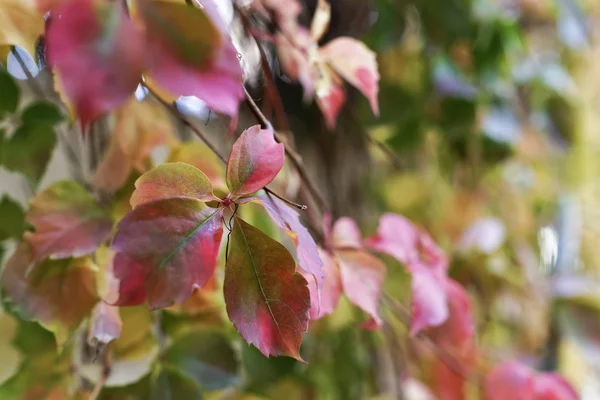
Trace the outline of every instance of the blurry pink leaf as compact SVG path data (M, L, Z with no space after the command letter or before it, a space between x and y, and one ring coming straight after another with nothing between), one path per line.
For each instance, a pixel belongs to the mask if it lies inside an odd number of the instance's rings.
M302 361L299 352L303 334L308 330L308 313L310 306L310 297L306 280L299 274L295 272L295 262L285 247L239 218L235 216L234 227L231 233L230 246L225 272L224 291L227 312L231 321L244 339L258 348L264 356L285 355Z
M58 345L62 345L90 312L98 300L96 293L96 276L91 261L87 259L47 260L31 268L34 261L31 247L25 242L21 242L1 273L0 285L7 296L25 318L38 321L45 327L55 333Z
M194 289L202 287L213 274L222 237L222 209L214 209L206 206L199 200L191 198L170 198L142 204L126 215L118 224L118 231L113 241L112 247L117 253L114 259L114 277L120 280L120 295L116 305L138 305L145 298L150 308L162 308L175 304L182 304L191 296Z
M225 23L212 0L200 0L202 8L170 1L138 1L139 15L145 25L148 42L148 54L150 61L149 77L164 89L178 96L196 96L202 100L213 110L232 116L237 115L239 102L244 96L242 85L242 70Z
M270 195L261 194L261 195L248 199L248 201L255 201L263 206L274 223L280 228L293 240L296 247L296 254L298 261L298 266L302 271L315 277L318 289L323 286L323 263L320 258L318 248L312 236L306 228L301 223L297 212L282 201Z
M211 182L205 174L197 168L187 164L181 163L166 163L158 166L145 173L136 180L135 185L135 190L130 200L132 207L136 207L141 204L156 200L177 197L185 197L194 198L203 201L211 201L217 199L213 194L213 190Z
M577 400L580 398L577 394L572 386L561 376L555 373L539 373L536 377L534 383L535 400Z
M358 250L341 250L336 252L344 292L352 303L360 308L372 317L377 326L381 326L383 322L379 314L379 306L382 290L382 286L386 271L384 263L374 256L364 251Z
M282 168L284 161L284 145L276 142L272 130L262 130L258 124L244 131L234 144L227 163L227 184L231 192L231 197L236 198L256 192L264 187L273 180Z
M282 69L286 76L293 81L300 82L304 90L304 102L311 100L315 92L315 84L313 80L311 60L309 60L308 49L312 46L316 46L316 44L310 36L310 33L305 29L300 27L294 36L295 43L290 43L289 36L280 33L276 35L276 40L278 59Z
M315 81L315 90L317 103L322 112L329 129L333 129L336 124L337 117L346 100L346 92L340 78L326 65L322 63L317 63L312 72L318 77Z
M347 247L358 248L362 248L362 239L360 231L355 221L348 217L341 217L335 223L332 232L332 247L343 248Z
M332 40L319 49L320 56L339 74L347 81L361 92L369 101L374 114L379 115L378 97L379 85L379 77L375 53L366 47L361 41L348 37L342 37Z
M46 38L48 47L48 59L51 66L58 72L64 93L75 109L84 126L101 115L116 108L129 98L139 83L144 66L145 55L143 34L140 29L128 16L121 2L95 2L91 0L70 0L53 10L47 28Z
M317 7L315 11L311 25L311 36L315 41L319 41L327 31L330 22L331 14L331 6L327 0L318 0Z
M122 321L119 312L119 308L106 303L104 301L100 301L93 310L90 322L90 326L88 334L88 342L91 347L103 346L120 337L122 326Z
M487 375L484 386L485 400L501 400L512 399L535 400L534 383L533 371L526 366L517 362L506 362L498 366Z
M112 229L112 222L107 211L102 209L90 193L74 181L59 181L34 197L30 203L30 209L26 216L26 221L35 228L35 232L25 232L24 239L31 244L36 260L39 261L48 257L55 259L77 257L91 253L110 236Z
M443 324L430 329L430 335L437 344L441 347L452 350L456 356L468 356L474 351L474 344L473 339L475 331L475 323L470 299L468 293L465 288L455 281L447 278L444 283L445 290L448 301L448 317Z
M441 277L430 269L423 267L414 270L412 276L411 323L410 328L411 335L419 332L424 328L438 326L445 322L448 317L448 300L444 283L445 277Z
M467 379L459 373L459 370L453 370L447 363L452 362L456 363L456 368L464 368L463 364L453 360L451 361L447 360L443 361L438 356L434 361L432 375L433 386L438 400L464 400L467 396L466 389Z
M340 273L338 265L326 251L319 249L319 254L323 264L323 270L324 276L323 285L319 294L318 288L314 276L303 271L301 272L307 281L311 300L311 307L309 311L311 320L316 320L332 313L338 304L342 291Z

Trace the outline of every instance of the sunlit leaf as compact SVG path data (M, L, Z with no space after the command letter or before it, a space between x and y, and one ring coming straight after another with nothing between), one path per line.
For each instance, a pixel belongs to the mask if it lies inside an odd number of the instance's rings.
M145 61L144 41L141 29L129 18L122 2L104 2L96 3L92 0L68 0L53 10L48 25L46 35L49 64L58 71L60 83L65 95L74 108L84 126L101 115L118 107L128 99L139 84Z
M35 0L3 0L0 4L0 45L16 45L21 46L27 50L31 55L35 54L35 45L39 37L44 31L44 21L42 15L37 12Z
M42 192L36 195L30 202L30 208L26 216L26 221L34 228L35 232L26 232L24 238L31 244L37 261L49 257L55 259L73 257L77 257L91 253L105 241L111 233L113 224L106 210L102 209L91 194L84 188L73 181L60 181L55 183Z
M299 274L295 272L295 262L285 247L236 216L231 234L231 240L225 273L224 292L228 315L236 328L247 342L254 345L266 356L275 355L286 355L302 361L299 353L302 337L308 327L308 311L310 307L310 299L306 280Z
M239 197L253 193L261 189L271 182L283 167L284 159L284 145L276 142L272 130L267 129L262 130L258 124L245 130L234 144L227 165L227 183L233 198Z
M119 298L116 304L123 305L138 304L146 300L150 308L162 308L175 304L182 304L191 296L194 289L202 287L213 274L223 231L222 226L222 210L207 207L199 200L191 198L171 198L142 204L129 213L118 225L118 231L113 241L112 247L117 253L114 260L114 276L120 280Z
M201 171L190 165L182 163L166 163L158 166L147 172L139 178L135 183L136 189L131 198L131 204L134 208L141 204L156 200L177 197L187 197L205 201L210 201L215 199L212 190L212 184L206 175Z
M209 179L214 187L222 189L226 189L225 176L225 168L223 164L216 154L209 149L206 145L200 142L186 142L175 148L170 155L167 161L171 163L180 162L192 165L202 171Z
M18 349L14 346L13 341L18 332L18 328L17 321L7 314L0 310L0 356L2 360L0 364L0 386L8 379L14 375L17 371L21 362L22 356Z
M318 41L321 39L328 29L331 16L331 6L327 0L319 0L317 4L317 8L315 11L311 25L311 35L314 40Z

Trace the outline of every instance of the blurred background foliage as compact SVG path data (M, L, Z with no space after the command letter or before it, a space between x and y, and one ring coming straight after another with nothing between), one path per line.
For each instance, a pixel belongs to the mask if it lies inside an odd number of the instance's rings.
M600 399L600 220L597 209L600 196L600 31L600 4L593 0L371 0L368 15L369 27L361 38L377 52L381 75L380 90L381 117L373 117L366 101L357 97L349 106L352 112L340 115L341 131L354 117L369 135L356 145L368 147L369 171L357 182L368 211L343 205L355 203L352 190L329 198L337 215L350 215L360 220L365 236L375 231L379 214L388 211L401 213L425 228L452 257L451 275L468 289L475 306L482 371L501 360L521 357L541 369L560 371L570 379L586 399ZM407 310L410 297L410 276L389 259L385 292L394 302L383 302L386 327L375 334L358 329L357 322L363 319L344 299L334 314L313 324L301 351L309 366L287 358L264 358L255 348L244 345L224 316L218 281L197 293L187 304L154 315L142 307L121 309L125 331L111 346L115 353L111 368L121 371L101 394L100 399L195 398L220 399L376 399L412 398L405 377L414 376L431 386L432 351L422 337L411 338L395 303ZM15 195L13 171L23 175L27 194L47 185L44 175L55 145L65 111L48 102L22 101L24 75L15 77L0 69L2 196L0 200L0 238L8 251L11 241L25 231L23 196ZM74 380L99 381L103 370L85 341L84 332L58 350L49 331L12 313L8 303L0 317L0 399L65 399ZM257 208L245 216L266 232L284 241ZM178 148L171 153L170 160L182 160L204 149ZM137 172L132 172L128 182L115 196L126 203ZM332 0L334 19L344 19L345 1ZM153 364L164 340L157 331L175 339ZM477 399L481 376L473 377L470 398ZM321 165L314 154L306 153L307 164ZM61 151L73 158L73 150L63 143ZM308 1L305 12L310 15L315 3ZM200 371L214 371L208 382ZM14 56L4 63L17 69Z

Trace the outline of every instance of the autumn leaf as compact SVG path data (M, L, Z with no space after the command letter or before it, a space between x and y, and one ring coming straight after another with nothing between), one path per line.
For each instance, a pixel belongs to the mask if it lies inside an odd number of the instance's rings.
M310 276L314 276L318 289L323 285L323 263L320 258L318 248L312 236L300 221L298 213L293 209L282 201L267 194L262 194L246 200L253 201L263 206L274 223L286 233L293 241L296 246L296 256L298 260L298 265L301 270Z
M203 143L197 141L195 142L185 142L173 149L167 161L171 163L179 162L189 164L199 169L207 176L214 187L220 189L226 190L225 173L225 169L221 161L216 154Z
M317 103L323 114L328 128L331 130L335 127L338 114L341 110L346 100L346 91L341 80L337 75L329 66L322 62L317 62L313 68L313 74L315 90L316 98Z
M167 198L139 205L125 216L119 223L112 247L117 253L114 259L114 275L120 282L118 305L131 305L138 304L146 300L150 308L162 308L175 304L182 304L191 296L194 289L202 287L212 275L214 271L222 234L222 209L207 208L200 200L192 198Z
M0 285L14 305L24 317L38 321L46 328L55 333L57 344L62 345L90 312L97 301L95 274L91 261L87 259L48 260L32 267L34 260L31 247L23 241L18 247L7 263L0 278Z
M109 192L113 192L124 185L132 171L143 173L148 169L150 156L153 150L160 145L166 144L168 139L174 135L174 129L165 110L161 105L146 100L141 102L133 97L116 111L116 123L112 133L109 146L92 179L96 188Z
M198 169L190 165L182 163L166 163L158 166L147 172L135 181L135 190L130 200L132 207L136 207L142 204L156 200L165 199L176 197L188 197L203 201L211 201L216 199L212 191L212 184L206 175Z
M122 328L122 321L119 312L119 308L106 303L104 301L100 301L95 307L91 314L90 325L88 335L88 344L93 347L102 347L120 336Z
M379 78L375 53L366 47L361 41L348 37L340 37L331 41L319 48L320 56L340 75L348 82L359 90L369 101L372 109L375 115L379 115L378 94L379 88L378 84Z
M201 7L186 6L183 2L163 1L137 1L138 16L144 24L148 43L149 69L148 74L151 79L167 91L177 95L196 96L202 100L213 110L232 116L237 115L239 103L244 95L242 85L242 70L226 26L212 0L201 0Z
M412 274L412 283L411 316L410 331L413 335L418 333L425 328L439 326L447 320L449 312L448 307L448 299L444 282L446 278L440 276L429 269L424 267L424 268L415 269Z
M331 234L331 246L335 248L362 248L362 236L358 227L355 221L348 217L341 217L334 224Z
M385 266L382 261L365 251L355 250L338 250L336 254L339 265L343 290L350 302L357 306L370 315L377 327L381 326L383 323L379 313L379 303L381 296L383 282L385 275Z
M3 0L0 4L0 45L16 45L21 46L27 50L27 52L33 56L36 54L35 47L37 41L39 37L44 31L44 20L42 14L38 13L35 0Z
M60 85L67 99L72 104L84 126L101 115L116 108L129 99L139 83L145 64L145 46L142 31L128 16L122 2L100 2L96 3L92 0L68 0L53 10L47 28L46 36L48 60L59 76Z
M331 6L327 0L318 0L317 7L315 11L311 25L311 35L313 39L317 42L321 39L326 32L329 26L331 15Z
M113 225L107 211L101 208L91 194L84 188L73 181L60 181L55 183L42 192L36 195L30 202L30 208L26 215L26 222L34 228L34 232L26 232L24 238L32 247L37 261L42 260L48 257L54 259L78 257L91 253L105 241L111 233Z
M312 275L304 271L300 271L307 281L311 299L310 320L317 320L332 313L335 309L343 292L339 267L337 263L327 251L319 249L319 256L323 264L323 275L324 273L323 285L319 293L316 281Z
M227 164L226 180L233 199L257 192L271 182L283 167L284 159L284 145L275 141L273 131L269 129L261 130L259 125L255 125L244 131L233 145Z
M303 334L308 330L308 311L310 307L310 299L306 280L299 274L295 272L295 262L285 247L239 218L235 216L225 273L224 292L227 312L231 321L244 339L255 346L266 356L286 355L302 361L299 352Z

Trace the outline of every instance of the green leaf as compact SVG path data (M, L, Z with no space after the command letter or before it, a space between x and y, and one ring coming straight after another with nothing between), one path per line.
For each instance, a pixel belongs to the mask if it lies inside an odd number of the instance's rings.
M234 350L224 335L218 332L209 330L198 330L191 332L180 338L175 339L174 344L164 353L164 361L188 378L194 381L204 389L209 390L221 389L235 384L238 380L237 371L237 362Z
M0 119L4 118L5 114L10 113L14 113L16 110L19 102L20 94L19 89L13 77L4 69L0 69Z
M158 371L153 380L150 400L177 400L181 399L192 400L201 400L203 397L199 386L179 373L175 369L168 367L161 367Z
M63 116L57 106L51 103L41 101L43 102L36 102L29 105L27 107L22 113L21 118L23 124L33 127L34 126L52 126L63 120Z
M0 241L10 238L16 238L21 236L25 228L24 216L24 212L20 206L20 205L13 201L8 196L3 196L0 202L0 221L2 221L0 225Z

